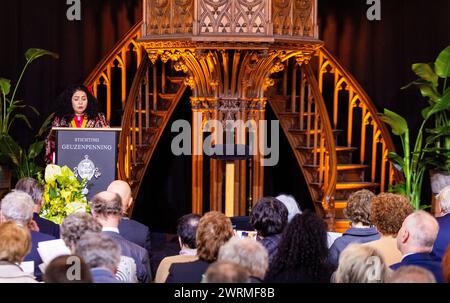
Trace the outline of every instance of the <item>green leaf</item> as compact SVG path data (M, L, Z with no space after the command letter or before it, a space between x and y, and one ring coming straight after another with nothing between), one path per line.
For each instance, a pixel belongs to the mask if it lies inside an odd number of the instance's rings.
M25 57L28 63L30 63L34 60L40 57L47 55L49 55L57 59L59 58L59 55L55 53L43 49L35 48L31 48L27 50L25 54Z
M403 135L407 130L408 132L408 126L406 120L401 116L394 112L387 109L384 109L384 113L382 114L378 114L381 120L390 126L391 126L393 134L399 136Z
M31 144L28 150L28 158L31 160L35 158L42 152L44 145L45 142L43 141L38 141L32 144Z
M424 119L428 119L430 117L434 114L442 111L447 110L450 108L450 92L448 89L445 94L440 98L439 98L435 104L429 107L425 108L422 112Z
M448 46L440 53L435 62L435 71L438 76L442 78L445 78L450 77L450 46Z
M16 114L11 120L9 125L8 128L9 128L16 119L19 119L24 121L31 130L32 128L32 127L27 117L23 114Z
M434 103L437 102L440 97L441 97L434 87L428 84L421 84L423 85L419 85L420 91L423 97L429 97Z
M10 91L11 83L10 79L0 78L0 88L3 95L8 95Z
M406 184L404 183L399 183L401 184L391 185L389 187L389 192L394 193L405 195L406 195Z
M15 166L19 167L21 163L22 154L23 152L21 147L8 135L1 135L0 138L0 154L7 156L10 159L11 163Z
M49 129L54 117L55 113L52 113L47 117L41 126L36 137L40 137L45 133L47 133L48 129Z
M431 66L429 64L423 63L417 63L412 65L412 69L414 73L420 77L421 79L425 80L433 85L433 87L437 87L438 85L438 77Z
M397 153L393 152L389 152L388 154L388 158L394 162L396 164L398 164L402 169L404 165L404 161L403 158L398 155Z

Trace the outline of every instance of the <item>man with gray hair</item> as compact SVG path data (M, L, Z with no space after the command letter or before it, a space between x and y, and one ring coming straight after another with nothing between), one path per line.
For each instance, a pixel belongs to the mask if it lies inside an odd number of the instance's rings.
M439 231L435 242L433 248L432 254L437 260L442 260L447 248L450 244L450 185L442 189L439 193L436 198L436 202L438 203L440 209L440 213L437 213L438 217L436 218L439 225Z
M15 187L15 190L19 190L24 192L30 195L34 203L33 212L33 219L36 223L39 229L39 232L50 235L56 238L60 237L59 225L49 220L43 218L39 216L42 207L44 202L43 197L44 187L38 180L29 177L25 177L18 180Z
M386 282L389 283L436 283L436 280L433 274L428 270L422 267L415 266L409 265L411 266L405 266L401 267L392 273L388 278Z
M219 251L218 258L219 261L227 261L239 264L248 271L251 282L263 282L268 266L268 253L264 246L255 240L248 238L243 238L233 237L221 247Z
M438 233L439 227L436 219L425 211L419 210L409 215L404 221L397 235L397 247L403 256L402 261L391 266L391 269L396 270L401 267L409 265L415 265L426 269L432 272L435 277L437 282L443 282L443 277L442 268L440 262L433 258L431 255L432 248Z
M246 269L238 264L232 262L224 261L216 261L209 266L203 277L202 283L249 283L249 275Z
M135 261L138 281L142 283L147 283L152 281L152 274L150 268L150 262L147 250L130 241L127 240L120 235L118 227L122 214L122 206L121 197L116 193L104 191L95 195L90 202L91 210L93 216L102 226L102 233L109 235L109 236L121 246L122 255L132 258Z
M83 258L85 262L89 265L94 283L119 283L115 276L120 260L121 252L120 245L113 240L108 235L94 232L86 232L79 240L76 244L75 249L75 253Z
M14 191L9 193L1 200L0 223L9 221L13 221L22 226L27 228L33 217L33 213L34 203L29 194L21 191ZM37 280L42 280L42 273L38 266L43 262L37 250L38 244L40 242L56 239L49 235L31 230L30 230L32 241L32 247L30 252L24 259L24 261L34 261L34 274Z

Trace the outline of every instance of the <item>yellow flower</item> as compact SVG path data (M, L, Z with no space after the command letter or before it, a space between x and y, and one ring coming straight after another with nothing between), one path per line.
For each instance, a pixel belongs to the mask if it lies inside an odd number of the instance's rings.
M57 176L61 175L61 169L58 165L48 164L45 170L45 181L48 183L53 183L55 180Z

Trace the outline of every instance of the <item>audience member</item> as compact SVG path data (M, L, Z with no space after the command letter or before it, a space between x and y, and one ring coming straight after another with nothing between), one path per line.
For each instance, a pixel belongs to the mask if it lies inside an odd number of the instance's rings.
M349 196L346 208L344 212L351 222L351 227L344 232L342 236L336 239L330 248L329 253L329 263L337 269L340 253L351 243L364 243L380 239L380 236L376 228L372 226L372 222L370 220L370 215L371 199L375 196L370 190L360 190L353 193Z
M203 281L205 283L249 283L249 274L247 270L238 264L232 262L224 261L216 261L210 265L205 273Z
M398 250L396 238L397 234L400 229L405 218L413 212L412 206L407 198L399 194L385 193L381 193L372 198L370 220L376 227L381 236L379 240L365 243L364 245L369 245L375 248L383 257L387 265L390 266L400 261L402 257L401 252Z
M436 280L433 274L428 270L422 267L412 265L404 266L399 268L392 273L389 277L387 281L389 283L436 283Z
M31 236L28 229L13 222L8 222L0 224L0 283L36 283L34 276L23 271L17 264L21 263L26 255L31 251Z
M212 211L207 213L200 219L197 230L196 237L197 250L198 260L191 262L172 264L169 270L169 274L166 282L171 283L196 283L201 282L202 276L208 267L212 262L216 261L220 247L230 239L233 235L233 231L230 219L220 212Z
M444 256L442 260L442 264L444 280L446 283L450 283L450 245L449 245Z
M302 213L297 202L293 196L285 194L281 194L276 197L276 199L283 203L288 211L288 222L290 222L295 215L300 214Z
M132 192L130 187L128 183L124 181L120 180L115 180L108 186L107 191L117 193L121 197L122 203L122 217L119 224L119 232L121 236L130 241L146 249L148 253L150 260L152 256L151 239L151 235L148 226L145 225L137 221L128 218L127 214L129 209L133 202Z
M370 246L366 246L356 243L351 243L341 253L339 260L339 265L335 275L335 283L384 283L390 272L390 270L387 266L383 258L376 249Z
M271 197L264 197L258 201L258 202L253 208L251 212L250 222L257 232L258 235L258 239L267 250L269 257L269 267L275 255L281 239L282 233L288 222L288 211L284 204L275 198Z
M433 248L432 254L436 259L441 260L447 248L450 243L450 185L442 189L436 198L436 202L438 203L440 210L439 217L436 218L439 225L439 231L435 242Z
M122 255L132 258L135 262L137 271L137 277L139 282L144 283L152 282L152 277L150 267L150 262L147 250L134 243L123 238L119 233L118 226L121 218L122 208L121 199L118 194L111 192L104 191L95 195L90 202L93 217L102 225L102 232L108 235L121 246Z
M243 238L233 237L219 249L218 260L232 262L240 265L248 271L250 280L252 282L263 282L268 266L268 254L266 249L258 242L249 238Z
M415 265L431 271L435 277L438 283L443 282L443 278L442 267L439 261L438 261L431 256L431 252L438 232L439 226L435 218L424 211L416 211L410 215L405 219L397 236L397 245L403 256L402 261L391 266L391 268L395 270L403 266L410 265Z
M94 283L121 283L116 279L115 275L120 261L121 251L120 245L109 236L109 235L101 233L86 232L78 241L75 248L75 254L81 256L89 266L92 277Z
M195 261L199 258L197 257L196 240L196 235L197 229L201 216L197 214L188 214L181 217L178 221L177 232L179 243L181 249L178 255L174 256L170 256L163 259L159 265L156 275L155 279L155 283L163 283L166 281L169 271L170 266L174 263L182 263Z
M52 260L46 268L44 275L44 282L49 283L93 283L92 276L89 267L81 257L76 255L63 255L59 256Z
M326 227L324 221L312 212L307 211L299 215L295 216L284 232L277 252L272 263L270 264L265 280L267 282L288 282L292 283L311 282L329 282L332 272L332 268L327 262L328 252Z
M29 194L21 191L14 191L7 194L1 201L1 217L0 215L1 222L12 221L21 226L28 228L28 225L33 217L33 212L34 204L32 199ZM34 261L34 274L37 280L42 280L42 273L38 266L43 262L37 250L38 244L40 242L56 239L50 235L30 230L31 235L32 245L30 253L25 256L24 261Z
M44 190L44 186L37 180L29 177L26 177L19 180L15 186L15 190L19 190L24 192L30 195L34 203L33 214L33 219L38 226L39 232L53 236L55 238L59 238L60 234L59 225L51 221L46 219L39 216L39 214L44 203L43 194Z

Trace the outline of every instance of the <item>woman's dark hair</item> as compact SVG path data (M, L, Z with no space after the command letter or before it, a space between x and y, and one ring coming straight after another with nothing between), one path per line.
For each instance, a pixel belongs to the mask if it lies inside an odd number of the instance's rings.
M311 211L307 210L303 214L299 214L295 216L286 228L284 232L276 254L273 261L270 266L266 278L269 281L276 281L279 274L289 275L283 278L293 281L301 279L305 275L311 279L320 279L329 269L327 261L328 251L326 226L324 221Z
M253 208L251 214L250 220L250 224L257 230L258 234L264 237L272 235L281 233L287 224L288 220L288 211L284 204L275 198L271 197L264 197L258 201L258 202Z
M58 96L57 101L58 107L56 111L56 116L70 120L71 120L74 114L72 103L72 98L73 94L77 91L81 91L85 92L88 100L87 109L86 107L85 113L89 119L93 119L97 116L98 112L98 101L84 85L75 84L69 86Z

